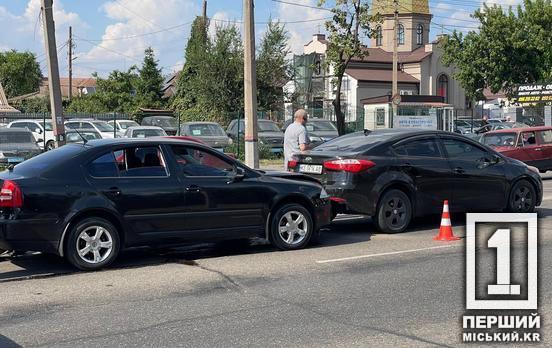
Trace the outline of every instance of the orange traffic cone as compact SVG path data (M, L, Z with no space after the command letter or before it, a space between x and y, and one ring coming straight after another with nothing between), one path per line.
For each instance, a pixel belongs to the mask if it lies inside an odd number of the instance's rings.
M440 228L439 234L432 239L439 241L453 241L461 239L453 235L452 227L450 217L448 200L445 200L443 210Z

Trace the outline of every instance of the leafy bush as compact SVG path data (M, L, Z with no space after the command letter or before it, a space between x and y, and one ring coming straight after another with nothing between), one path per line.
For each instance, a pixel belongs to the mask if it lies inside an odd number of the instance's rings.
M235 140L232 145L228 146L224 149L224 152L231 153L235 154L237 158L241 161L245 161L245 144L244 140L241 136L239 143ZM273 159L277 158L277 155L271 152L270 146L263 144L259 143L259 159Z

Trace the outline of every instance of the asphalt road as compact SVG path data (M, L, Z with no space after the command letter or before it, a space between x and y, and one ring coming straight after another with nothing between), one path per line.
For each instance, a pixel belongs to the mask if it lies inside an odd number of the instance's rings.
M400 347L461 346L461 318L465 311L465 273L464 240L445 243L431 240L437 232L439 217L427 218L416 222L409 232L395 235L376 234L370 220L343 216L322 234L319 244L303 251L280 252L261 242L254 242L249 245L202 245L170 250L135 250L126 252L112 269L94 273L77 273L56 257L41 255L28 255L0 261L0 347L22 346L89 347L118 346L259 346L338 347L395 346ZM539 209L539 313L542 317L544 345L551 346L552 294L552 175L547 175L545 182L545 201ZM464 237L463 216L453 217L455 234ZM490 252L481 251L482 260L493 257ZM514 235L513 244L522 242Z

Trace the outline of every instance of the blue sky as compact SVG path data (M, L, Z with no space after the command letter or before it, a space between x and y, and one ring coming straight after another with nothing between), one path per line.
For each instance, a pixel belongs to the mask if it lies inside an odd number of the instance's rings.
M190 28L189 24L201 11L202 0L54 0L54 6L61 75L67 76L67 47L63 45L67 40L69 26L74 27L76 59L74 63L74 76L88 76L95 71L105 77L112 69L125 69L141 61L144 49L149 46L153 47L165 74L179 69L183 62L183 54ZM12 49L32 51L36 54L44 70L46 66L44 55L43 35L39 18L40 0L0 0L0 51ZM261 36L266 26L263 22L271 18L285 22L290 35L290 47L294 53L301 53L301 48L319 28L323 28L324 18L328 18L328 12L311 8L276 2L272 0L256 0L255 5L256 35ZM482 2L475 0L435 0L430 2L434 23L443 24L445 32L456 29L465 31L476 25L469 16ZM213 30L215 24L225 24L241 20L243 0L208 0L208 16L214 19L211 24ZM318 0L283 0L291 3L315 6ZM516 4L521 0L491 0L502 5ZM432 38L441 32L440 27L436 25L431 28Z

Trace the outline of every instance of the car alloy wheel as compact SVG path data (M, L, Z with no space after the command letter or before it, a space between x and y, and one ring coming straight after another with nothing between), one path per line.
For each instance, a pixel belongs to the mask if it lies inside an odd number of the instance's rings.
M308 232L310 227L306 218L301 212L297 211L289 211L281 217L278 226L278 230L280 238L286 243L291 246L297 245L302 243L306 236Z
M55 145L54 141L48 141L46 145L46 151L49 151L55 149Z
M384 193L378 205L376 216L374 216L376 225L381 232L390 233L396 233L403 232L409 226L412 216L412 206L409 198L402 190L393 189Z
M84 261L91 264L97 264L106 260L113 251L113 241L110 232L106 229L100 226L91 226L82 231L77 238L76 246L79 257Z
M535 207L536 203L536 195L534 189L530 183L524 180L522 180L515 185L512 191L510 198L510 211L524 213L533 211Z

